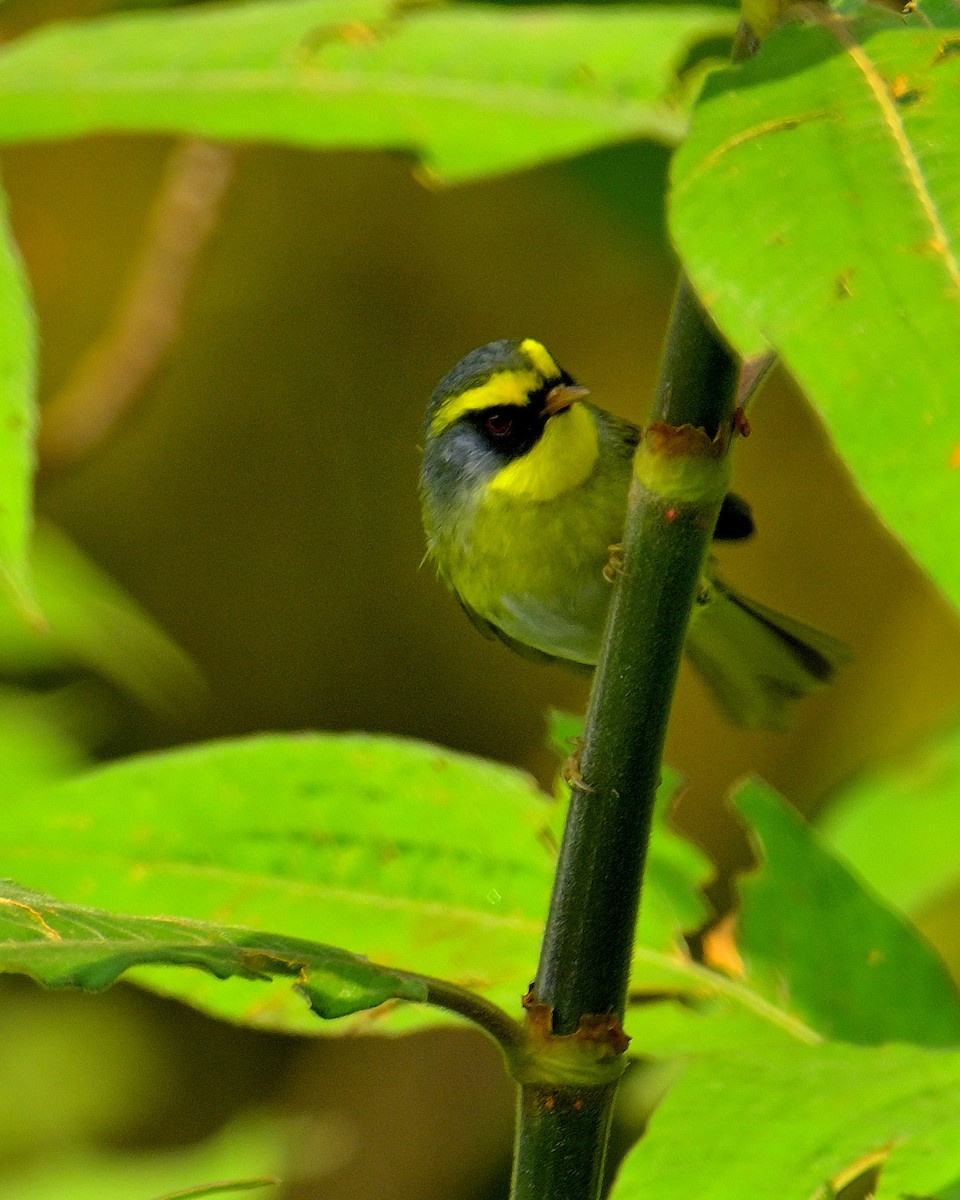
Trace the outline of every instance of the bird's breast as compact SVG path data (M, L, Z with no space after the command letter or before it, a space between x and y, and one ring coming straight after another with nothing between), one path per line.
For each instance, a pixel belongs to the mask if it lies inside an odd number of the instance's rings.
M510 637L550 655L581 663L595 663L612 588L603 576L611 545L620 540L626 500L626 482L597 480L549 502L540 503L491 492L477 508L463 534L456 565L449 572L450 582L470 608Z

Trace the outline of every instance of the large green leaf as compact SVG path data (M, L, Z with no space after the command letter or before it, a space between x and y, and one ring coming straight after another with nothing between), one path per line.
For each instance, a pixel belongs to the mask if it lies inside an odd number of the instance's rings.
M203 746L108 766L45 791L7 814L0 872L73 901L142 914L167 913L240 924L349 947L374 959L471 984L514 1009L534 968L552 868L552 853L540 837L550 816L550 803L522 773L417 744L363 736L333 737L287 735ZM285 989L267 994L172 971L154 972L155 984L236 1019L316 1031Z
M8 225L6 196L0 188L0 580L6 585L7 600L15 603L21 616L40 624L32 597L28 557L32 507L32 483L34 464L35 389L36 379L36 335L27 282Z
M553 870L554 842L548 832L556 806L518 771L412 742L366 736L285 735L202 746L103 767L7 805L0 872L67 900L146 915L163 913L265 929L348 947L380 962L454 980L515 1011L535 967ZM658 837L651 851L650 905L640 933L656 963L680 961L680 935L688 917L702 911L695 894L704 869L700 857L682 858L668 837L663 850ZM250 989L172 970L151 973L153 984L234 1019L316 1031L284 989L252 995Z
M0 972L24 974L49 987L76 987L95 991L104 989L132 967L156 962L199 968L222 980L232 977L263 981L274 977L293 978L317 1015L331 1020L379 1005L391 999L426 1000L427 990L422 982L405 978L346 951L295 938L169 917L137 917L67 904L5 880L0 882Z
M637 6L593 10L570 7L520 11L474 5L416 11L382 0L263 0L242 5L211 4L163 13L129 13L86 23L48 27L0 50L0 140L11 142L122 130L198 134L218 138L271 140L321 147L389 147L419 155L434 174L452 180L509 170L640 135L675 142L687 126L677 72L696 42L732 32L732 13L721 8Z
M0 593L0 673L21 678L49 672L60 674L86 669L111 681L149 706L173 716L196 711L206 702L206 688L191 662L124 590L82 553L64 534L43 521L37 523L30 547L30 564L36 593L45 618L40 627L25 620L18 606Z
M742 1200L768 1196L783 1200L829 1200L828 1182L857 1174L872 1163L881 1165L877 1200L955 1196L946 1189L960 1178L960 1054L900 1045L861 1047L837 1044L803 1045L743 1017L715 1010L706 1015L654 1006L638 1015L635 1028L646 1049L677 1055L683 1071L650 1121L646 1135L628 1155L612 1193L613 1200Z
M694 284L719 325L740 351L752 355L772 345L822 415L863 490L885 520L954 600L960 602L960 556L954 550L960 527L960 304L960 58L957 33L931 27L932 20L960 25L960 6L942 3L910 17L873 9L851 24L828 18L787 26L772 34L752 61L712 75L693 114L690 135L674 160L670 221L672 232Z
M916 914L958 884L960 873L960 730L954 730L896 763L857 778L839 792L818 824L829 846L851 864L875 890L904 911Z
M816 832L763 783L751 782L740 788L734 803L751 824L764 859L761 869L741 882L740 948L747 965L747 982L771 1000L789 1006L827 1037L868 1044L899 1040L929 1046L960 1045L960 998L947 970L935 951L903 917L889 908L824 847Z

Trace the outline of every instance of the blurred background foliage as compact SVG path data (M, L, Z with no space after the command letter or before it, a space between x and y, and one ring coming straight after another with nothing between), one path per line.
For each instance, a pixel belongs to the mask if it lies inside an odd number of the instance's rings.
M676 269L663 229L667 150L633 143L566 164L448 191L425 188L401 156L318 154L258 146L240 148L212 235L195 264L171 350L100 448L66 472L43 463L37 507L119 584L198 665L210 699L170 717L105 684L56 693L57 715L100 757L264 729L372 730L411 736L522 765L549 785L557 764L544 739L547 708L582 709L587 686L576 677L528 663L479 638L422 560L416 485L420 418L433 384L468 349L499 336L537 336L608 407L639 421L652 387ZM390 1041L305 1042L233 1029L123 986L104 997L44 994L22 981L2 981L0 1200L159 1195L142 1163L219 1133L263 1150L251 1174L273 1169L289 1178L283 1196L354 1200L499 1195L507 1172L512 1096L495 1051L474 1034L452 1029ZM857 655L836 689L805 705L791 734L741 733L722 724L697 680L685 669L671 727L667 757L690 781L676 823L714 857L723 878L748 856L723 797L733 780L755 771L809 813L864 764L895 754L944 722L960 701L960 632L956 618L862 503L807 405L779 372L750 416L754 434L738 448L735 485L752 503L760 533L748 546L723 548L724 572L753 596L849 639ZM109 321L141 246L173 145L161 139L100 139L8 150L2 162L17 237L35 294L41 337L41 395L55 397ZM0 14L0 37L67 11L86 15L103 4L9 1ZM207 1167L186 1159L184 1185L208 1176Z

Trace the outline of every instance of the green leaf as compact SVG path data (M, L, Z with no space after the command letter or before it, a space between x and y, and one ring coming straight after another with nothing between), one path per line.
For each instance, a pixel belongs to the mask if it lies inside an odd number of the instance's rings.
M390 965L452 980L514 1010L535 964L552 875L554 848L547 835L556 807L520 772L416 743L366 736L279 735L191 748L102 767L31 796L31 803L9 805L0 871L70 899L117 911L178 913L343 944ZM754 987L710 971L686 958L680 932L704 912L695 884L706 876L704 858L658 826L654 834L636 958L635 987L641 991L674 989L701 997L724 996L775 1028L807 1041L816 1038L791 1009L770 1000ZM137 973L139 980L230 1019L289 1030L319 1031L284 988L252 996L249 987L168 968ZM442 1018L401 1008L388 1015L391 1029Z
M735 807L751 824L764 859L762 869L741 881L740 949L747 964L747 982L772 1001L788 1004L824 1036L863 1044L900 1040L928 1046L960 1045L960 998L943 962L918 932L901 916L884 905L821 842L814 830L765 785L753 780L741 787L734 799Z
M669 815L683 786L681 778L677 772L665 766L662 771L654 815L650 847L644 875L643 894L637 929L637 941L640 946L669 952L687 952L679 934L694 932L704 924L713 913L702 891L716 874L713 864L702 851L669 827Z
M567 7L520 11L479 5L407 11L384 0L277 0L239 5L215 4L162 13L130 13L88 22L47 27L4 48L0 56L0 141L14 142L120 131L187 133L222 139L272 140L316 147L393 148L419 155L433 174L453 181L510 170L639 136L678 141L687 125L677 72L696 43L732 33L734 17L727 9L703 7L612 7L596 10Z
M89 720L90 709L96 711L96 698L80 685L69 685L49 692L33 693L11 688L0 688L0 778L3 782L4 797L9 803L41 786L79 772L89 765L81 744L95 722Z
M552 852L541 839L552 805L522 773L413 743L362 736L284 735L201 746L114 764L51 788L28 807L12 815L0 854L0 872L73 901L142 914L162 912L283 931L291 935L348 946L378 961L456 980L515 1010L535 963L552 870ZM285 989L265 994L169 970L151 973L151 984L234 1019L319 1033ZM393 1019L413 1024L424 1019L408 1015Z
M821 834L831 849L851 864L870 886L903 911L914 914L934 903L960 880L957 846L960 842L960 730L953 730L933 743L922 747L894 765L874 771L842 788L818 823Z
M909 18L874 10L852 25L836 19L787 26L772 34L752 61L712 75L693 114L690 134L674 161L670 225L688 271L705 304L739 352L753 355L772 345L823 416L840 451L878 512L952 598L960 603L960 558L955 551L960 494L960 356L948 349L960 345L960 57L958 35L929 26L933 18L960 24L960 7L942 1Z
M0 577L7 592L7 600L15 604L21 617L39 625L40 619L32 594L28 556L32 508L32 484L34 465L35 394L37 362L36 332L27 281L9 227L6 196L0 188Z
M547 715L547 743L560 757L564 761L576 750L582 738L585 719L583 715L556 709L550 709Z
M102 767L45 790L6 812L0 872L73 902L141 914L164 913L266 929L352 948L379 962L452 980L515 1012L535 967L553 872L555 845L547 833L556 806L521 772L421 744L371 736L277 735L189 748ZM684 915L702 910L690 873L700 879L704 861L692 850L685 860L675 846L654 842L644 938L658 962L678 959ZM235 1020L319 1032L283 988L253 996L249 988L170 970L150 974L151 985ZM402 1011L390 1017L393 1025L440 1019Z
M63 1149L46 1146L43 1154L25 1157L4 1167L5 1199L32 1200L169 1200L176 1197L224 1194L230 1180L236 1181L233 1187L254 1186L268 1173L272 1174L288 1156L288 1146L298 1132L297 1121L247 1113L213 1137L193 1146L149 1152L113 1151L66 1145ZM335 1130L324 1130L331 1143L329 1155L334 1162L339 1151ZM222 1180L220 1193L196 1186L200 1180ZM256 1194L264 1200L277 1194L273 1191ZM318 1174L324 1164L317 1163Z
M46 522L37 522L29 555L36 593L45 618L42 628L25 621L17 607L0 596L0 672L16 676L85 668L104 677L151 707L172 717L199 710L206 701L206 689L194 666L126 592L86 557L65 536Z
M715 1011L708 1015L662 1011L668 1006L653 1006L639 1017L639 1036L645 1046L680 1054L684 1070L652 1117L646 1135L628 1155L612 1193L612 1200L731 1200L767 1196L783 1200L827 1200L826 1184L873 1161L882 1164L876 1200L947 1196L942 1189L960 1176L960 1054L898 1045L866 1048L835 1044L807 1046L756 1028L754 1022ZM696 1149L691 1150L691 1130L696 1131Z
M918 0L916 10L921 19L933 26L945 29L955 29L960 28L960 4L955 0Z
M380 1005L390 999L426 1000L426 985L400 976L345 951L299 939L168 917L135 917L67 904L5 880L0 882L0 972L24 974L49 987L77 987L93 991L103 990L134 966L155 963L201 968L221 980L232 976L261 981L277 976L297 979L297 987L317 1015L329 1020Z

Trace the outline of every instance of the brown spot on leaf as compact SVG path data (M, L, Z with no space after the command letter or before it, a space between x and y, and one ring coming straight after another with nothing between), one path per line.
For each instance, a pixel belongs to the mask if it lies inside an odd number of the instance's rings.
M911 87L907 76L899 75L888 85L894 102L899 106L907 106L917 103L922 97L923 93L920 88Z
M346 22L339 27L339 35L341 40L351 45L368 45L380 40L380 35L372 26L361 21L356 20Z
M960 442L953 449L950 455L949 462L950 469L960 470Z
M960 38L944 39L932 61L932 65L937 65L945 59L956 54L960 54Z
M537 839L551 857L556 858L559 851L559 842L555 832L547 827L543 827L538 830Z
M326 45L337 42L355 46L367 46L379 41L390 27L386 22L382 23L379 29L368 23L358 20L339 22L332 22L318 26L308 32L301 40L299 51L315 57Z
M28 918L39 926L44 936L51 940L62 941L61 934L48 923L39 909L13 898L4 897L0 899L0 903L22 911L27 914Z
M940 257L946 254L948 250L947 245L941 240L937 238L931 238L918 243L914 248L917 252L927 256Z
M702 935L701 945L703 957L706 964L734 978L742 978L745 974L745 966L736 945L736 914L729 914Z

